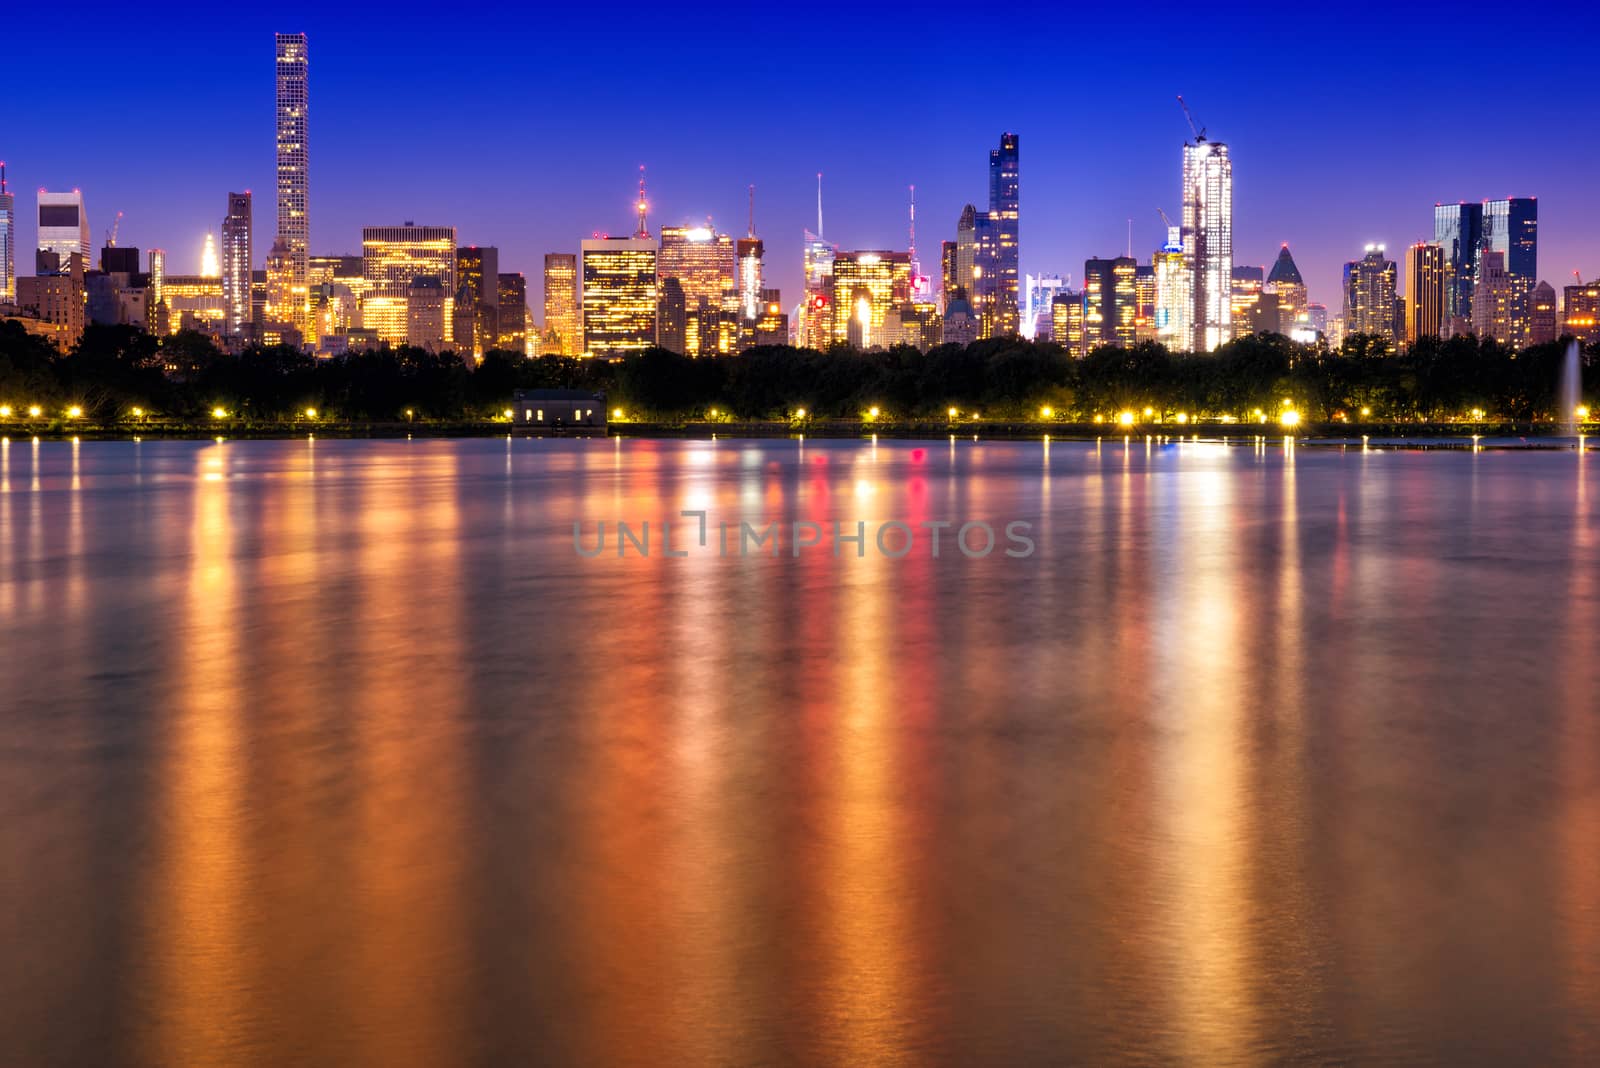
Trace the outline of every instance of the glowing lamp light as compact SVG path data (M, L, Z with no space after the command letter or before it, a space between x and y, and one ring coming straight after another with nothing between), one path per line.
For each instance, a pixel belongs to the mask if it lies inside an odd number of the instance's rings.
M959 413L958 409L954 407L947 408L947 415L950 419L954 419L958 417Z
M215 419L223 419L227 417L228 413L223 407L216 407L212 409L211 415Z
M798 419L805 419L807 415L807 411L804 407L796 409L795 416Z
M513 409L508 408L503 410L502 415L508 420L513 419Z
M1360 415L1364 417L1370 416L1372 410L1367 406L1363 406L1360 410Z
M1134 425L1135 421L1135 414L1129 410L1125 410L1118 414L1118 423L1124 427L1130 427Z
M1585 405L1580 405L1575 408L1574 413L1577 419L1581 421L1585 421L1589 419L1590 413L1589 407Z
M308 419L315 419L317 416L317 409L313 407L309 407L304 410L304 416Z
M619 408L614 408L612 412L612 418L620 420L624 416L623 409Z
M1181 425L1188 423L1188 413L1178 412L1175 417L1176 422Z
M873 406L868 409L868 419L875 419L879 417L880 413L880 408L877 406Z
M1053 417L1053 409L1049 406L1045 406L1040 409L1040 416L1045 419L1049 419Z
M12 408L8 405L0 405L0 418L10 418L12 414Z
M1104 417L1100 414L1096 414L1093 418L1093 422L1097 424L1102 424L1104 421Z
M1143 415L1148 418L1154 415L1154 411L1152 407L1146 406L1143 410Z
M28 408L28 413L30 417L37 418L42 415L42 408L36 404Z
M83 409L79 406L74 405L69 407L66 413L69 418L80 418L83 414Z
M132 415L137 418L142 418L145 414L144 408L135 406L131 410Z
M1300 421L1300 413L1291 407L1284 410L1280 416L1279 420L1281 425L1287 429L1291 429L1299 425Z

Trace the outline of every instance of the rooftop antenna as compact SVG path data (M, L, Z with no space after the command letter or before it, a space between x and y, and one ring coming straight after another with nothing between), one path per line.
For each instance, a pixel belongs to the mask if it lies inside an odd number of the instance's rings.
M1132 258L1131 245L1131 234L1132 218L1127 218L1127 245L1125 254L1127 258Z
M916 262L917 264L915 237L915 187L913 183L909 188L910 199L909 204L909 228L910 256L914 274L916 272Z
M650 236L647 227L647 204L645 184L645 167L642 163L639 168L639 190L637 206L638 218L638 229L635 236L639 238L646 238Z
M5 162L0 160L0 195L4 195L8 193L5 175Z
M754 225L754 192L755 186L751 183L748 187L749 203L748 237L753 239L756 235Z
M823 237L823 218L822 195L822 172L817 172L817 217L818 225L817 236L820 241Z
M1195 118L1182 96L1178 93L1177 98L1197 143L1202 143L1206 142L1205 128L1197 125Z

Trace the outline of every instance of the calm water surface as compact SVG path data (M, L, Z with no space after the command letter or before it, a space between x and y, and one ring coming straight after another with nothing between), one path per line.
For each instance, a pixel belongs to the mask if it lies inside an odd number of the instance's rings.
M557 441L52 443L12 438L0 448L0 1054L4 1064L639 1065L1600 1061L1600 456L1552 453L1405 453L1133 444ZM577 557L572 522L669 520L686 507L725 521L1031 521L1035 556L838 558Z

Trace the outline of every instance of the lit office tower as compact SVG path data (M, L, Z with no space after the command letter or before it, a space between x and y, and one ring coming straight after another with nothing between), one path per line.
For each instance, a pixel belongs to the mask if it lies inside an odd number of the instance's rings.
M1183 249L1180 227L1169 226L1167 241L1152 257L1156 287L1154 324L1156 340L1172 352L1188 351L1193 343L1192 319L1194 292L1192 272Z
M1086 261L1084 271L1084 333L1087 347L1110 346L1130 347L1134 344L1137 309L1136 288L1136 261L1130 257L1118 257L1113 259L1090 259Z
M527 342L527 289L525 277L520 273L500 273L497 278L498 296L497 333L496 348L516 353L529 354Z
M1266 269L1260 266L1236 265L1232 268L1230 306L1230 317L1235 337L1276 331L1278 323L1276 299L1265 294Z
M1065 291L1055 295L1051 302L1052 336L1054 342L1059 345L1073 358L1082 358L1087 355L1084 315L1084 294Z
M730 235L715 233L711 227L663 226L657 263L659 279L675 278L679 281L688 311L720 306L725 294L736 288L735 245Z
M808 229L804 231L803 269L804 279L803 299L798 307L797 340L801 346L822 350L831 342L832 317L828 293L833 261L838 251L837 246L828 243L823 236L822 176L819 172L817 176L817 229L815 234Z
M165 250L157 248L148 250L147 257L147 271L152 302L158 303L165 298Z
M1574 337L1584 344L1600 343L1600 278L1586 284L1581 282L1563 287L1563 328L1565 333Z
M456 289L456 231L454 227L420 226L408 221L401 226L363 228L362 248L363 277L368 290L363 301L363 324L376 332L380 338L393 344L407 343L413 329L406 307L416 278L437 278L446 305L444 313L447 331L452 323L453 295ZM433 289L419 292L427 300L435 299ZM427 340L433 340L432 320L427 321ZM451 334L446 334L443 341L451 341Z
M1458 203L1454 204L1436 204L1434 208L1434 243L1442 248L1444 283L1444 306L1441 316L1441 336L1450 336L1470 330L1471 302L1476 274L1476 257L1481 244L1483 217L1481 204Z
M90 263L90 232L81 191L57 193L41 190L38 194L38 219L36 264L38 272L47 273L69 270L70 255L81 255L84 263Z
M956 298L956 290L960 285L957 274L958 248L957 242L946 240L941 243L941 301L946 304Z
M1405 336L1408 343L1414 343L1424 336L1439 336L1444 313L1445 292L1445 260L1443 247L1435 243L1420 242L1411 245L1407 252L1405 285L1407 302L1406 309Z
M583 353L598 358L616 358L643 351L656 345L658 305L657 248L655 240L647 235L624 238L595 238L581 242L582 295L581 299Z
M1066 283L1060 276L1050 275L1039 276L1027 275L1025 279L1024 296L1024 306L1021 331L1025 337L1037 339L1049 339L1053 328L1052 315L1052 302L1055 295L1067 289Z
M421 277L438 278L447 294L453 294L457 284L456 229L448 226L418 226L410 221L401 226L363 228L362 244L363 276L369 285L369 293L389 297L405 297L414 278Z
M999 147L990 152L990 184L989 215L994 229L996 245L992 260L996 294L993 336L1014 336L1019 330L1019 140L1016 134L1003 133Z
M747 238L738 240L736 244L739 315L743 320L752 321L759 317L763 309L761 298L763 283L762 263L764 248L763 242L752 233Z
M1505 255L1498 250L1480 250L1472 301L1471 331L1481 339L1490 339L1508 345L1515 344L1514 310L1516 299L1516 280L1505 267Z
M1288 337L1306 310L1308 299L1308 290L1286 243L1281 246L1279 254L1267 276L1265 290L1276 297L1278 310L1278 324L1276 332Z
M251 289L253 254L252 245L252 195L247 192L228 194L227 211L221 225L221 273L225 306L224 329L228 335L240 335L252 317L252 298Z
M1381 337L1393 342L1398 337L1396 307L1396 264L1385 257L1383 245L1368 245L1363 259L1347 263L1344 270L1344 317L1346 336L1360 334Z
M832 340L847 343L862 349L887 345L885 322L890 309L910 300L911 290L910 252L867 251L839 252L833 262L830 305L833 312Z
M287 255L278 261L278 269L289 273L278 282L277 291L285 296L291 306L271 308L272 317L304 329L309 317L309 292L308 269L309 247L308 190L308 66L307 39L304 33L284 34L276 34L276 69L277 237L282 241Z
M498 276L498 248L471 246L456 249L456 284L453 309L453 340L457 351L479 357L496 346L498 338L497 318L499 297Z
M1530 297L1537 280L1537 198L1509 198L1484 202L1482 213L1482 230L1479 257L1486 251L1499 252L1511 285L1509 338L1503 339L1519 349L1530 343L1531 331Z
M577 255L568 253L550 253L545 255L543 275L544 299L544 345L541 350L551 354L576 355L582 351L581 323L579 318L578 275Z
M1232 337L1232 173L1228 145L1207 140L1202 132L1193 143L1184 143L1181 238L1184 252L1193 275L1193 351L1210 353Z
M15 268L15 248L16 220L14 196L9 191L5 176L5 164L0 160L0 303L11 304L16 303Z

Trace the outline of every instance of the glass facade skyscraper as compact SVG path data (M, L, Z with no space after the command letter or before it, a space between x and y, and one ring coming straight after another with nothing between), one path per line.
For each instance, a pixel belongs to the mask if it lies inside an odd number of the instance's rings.
M16 300L15 244L16 232L15 198L10 192L4 174L4 163L0 163L0 303L14 304Z
M640 352L656 345L658 304L657 247L654 238L644 237L588 239L581 243L583 354L601 358L616 358Z
M1019 311L1019 137L1013 133L1003 133L999 147L990 152L989 197L989 219L994 244L991 258L994 294L992 336L1011 336L1018 333L1020 324Z
M252 194L247 192L228 194L227 211L221 225L221 271L224 301L224 330L230 335L240 335L252 317Z
M1444 280L1444 306L1440 329L1445 337L1454 334L1457 326L1471 321L1471 302L1477 270L1477 255L1481 244L1483 217L1482 205L1473 203L1436 204L1434 210L1434 243L1442 248Z
M80 255L85 263L90 263L91 239L82 193L77 190L59 193L40 190L38 194L37 268L42 274L68 270L72 254Z

